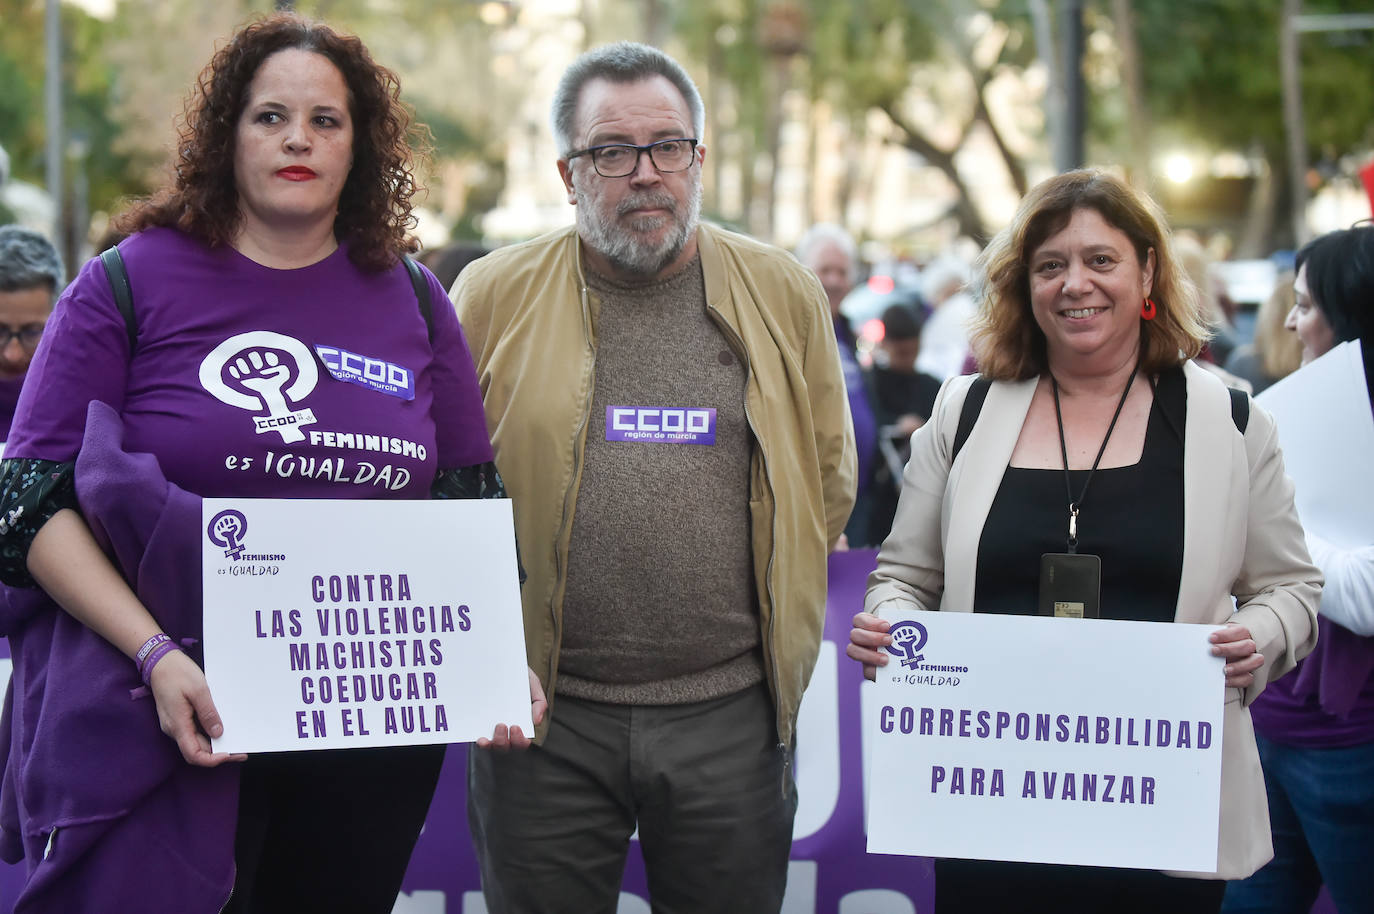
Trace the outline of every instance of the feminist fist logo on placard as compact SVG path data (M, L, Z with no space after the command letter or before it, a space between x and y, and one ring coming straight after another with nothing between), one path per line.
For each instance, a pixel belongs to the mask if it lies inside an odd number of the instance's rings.
M247 523L245 515L238 510L228 509L214 515L207 527L207 535L212 543L225 549L225 556L238 561L244 549L243 540L246 533Z
M925 627L916 621L902 621L893 625L889 630L893 643L885 648L889 653L900 658L903 666L909 669L914 668L924 657L920 652L928 640L928 633Z
M266 411L266 415L256 415L253 419L256 433L277 432L286 444L306 439L298 427L315 423L315 417L311 409L293 409L292 403L298 403L313 391L318 381L318 370L314 356L306 346L294 338L270 331L251 331L228 338L206 356L200 367L199 380L204 388L223 403L252 412Z

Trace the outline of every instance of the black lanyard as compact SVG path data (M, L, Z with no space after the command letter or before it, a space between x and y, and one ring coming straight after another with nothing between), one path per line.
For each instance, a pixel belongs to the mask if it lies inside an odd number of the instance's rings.
M1057 380L1050 374L1063 461L1066 490L1066 494L1069 500L1069 510L1067 548L1068 554L1076 554L1078 541L1077 534L1077 518L1093 475L1099 464L1139 369L1138 362L1129 378L1095 459L1077 499L1073 498Z

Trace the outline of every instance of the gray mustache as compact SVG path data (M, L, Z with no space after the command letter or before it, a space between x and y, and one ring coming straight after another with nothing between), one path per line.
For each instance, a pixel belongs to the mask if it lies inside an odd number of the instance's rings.
M648 207L664 209L676 216L677 210L676 201L672 196L665 193L646 193L623 199L617 206L617 215L625 215L634 210Z

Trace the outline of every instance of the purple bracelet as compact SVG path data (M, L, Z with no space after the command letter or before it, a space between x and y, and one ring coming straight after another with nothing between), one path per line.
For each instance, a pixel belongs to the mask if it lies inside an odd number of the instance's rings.
M163 632L159 632L143 643L136 654L135 661L141 672L141 670L145 661L148 656L159 644L169 642L173 639Z
M181 650L177 644L169 640L158 644L148 655L140 666L140 676L146 685L151 686L150 677L155 666L161 659L171 652Z

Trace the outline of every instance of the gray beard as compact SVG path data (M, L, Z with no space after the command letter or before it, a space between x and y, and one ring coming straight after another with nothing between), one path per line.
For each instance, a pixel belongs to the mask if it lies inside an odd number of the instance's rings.
M685 217L681 214L676 200L665 192L646 192L626 197L617 208L618 216L647 203L667 210L675 224L661 242L654 244L642 240L634 231L621 233L614 224L601 220L597 198L578 188L577 226L582 241L607 260L614 269L626 276L643 279L654 278L681 254L698 227L702 196L700 180L693 184ZM642 226L632 221L629 226L633 230L652 227L646 219Z

